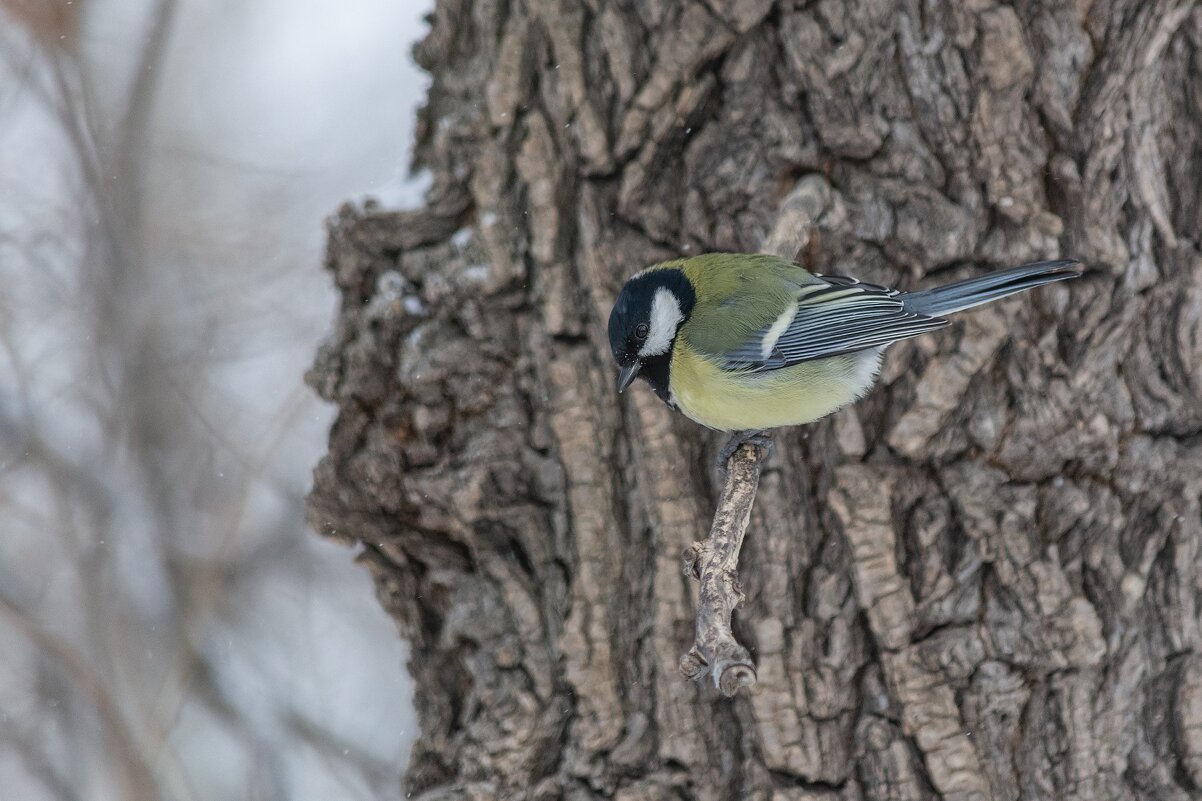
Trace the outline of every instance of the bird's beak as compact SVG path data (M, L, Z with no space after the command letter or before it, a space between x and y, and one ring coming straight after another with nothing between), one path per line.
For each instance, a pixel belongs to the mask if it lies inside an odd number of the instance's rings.
M617 392L620 394L633 382L642 366L641 361L636 361L627 365L621 366L616 382Z

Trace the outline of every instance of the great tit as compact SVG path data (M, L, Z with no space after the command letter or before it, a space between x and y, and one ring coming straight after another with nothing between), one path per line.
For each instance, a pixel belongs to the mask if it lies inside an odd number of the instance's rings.
M813 274L787 260L767 255L713 253L656 264L629 278L617 298L608 321L609 342L619 369L616 388L620 394L639 376L672 408L710 429L741 433L744 441L766 429L814 422L865 395L876 379L884 349L892 343L949 325L944 316L1039 286L1079 276L1073 260L1037 262L925 290L908 293L842 276Z

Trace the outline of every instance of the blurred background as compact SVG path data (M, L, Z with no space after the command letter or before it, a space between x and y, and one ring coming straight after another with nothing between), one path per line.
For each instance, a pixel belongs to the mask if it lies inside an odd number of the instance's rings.
M404 648L350 551L317 539L302 523L310 470L323 451L331 414L302 383L302 375L333 316L334 294L320 266L324 217L345 199L372 196L391 207L417 205L425 185L405 169L425 80L411 60L410 47L423 34L431 0L0 0L0 769L0 797L7 799L394 799L415 729Z

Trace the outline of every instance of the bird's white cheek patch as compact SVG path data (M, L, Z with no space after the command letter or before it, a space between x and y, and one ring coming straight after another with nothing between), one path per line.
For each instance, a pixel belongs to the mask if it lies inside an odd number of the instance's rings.
M684 318L679 302L670 290L661 287L656 292L652 303L649 335L638 354L642 357L661 355L668 352L678 327Z

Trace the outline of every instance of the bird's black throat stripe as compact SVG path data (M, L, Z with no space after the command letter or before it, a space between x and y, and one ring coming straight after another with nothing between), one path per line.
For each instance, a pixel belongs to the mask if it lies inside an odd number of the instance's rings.
M672 348L667 353L647 358L643 361L639 376L648 382L657 396L672 408L676 408L670 397L669 385Z

